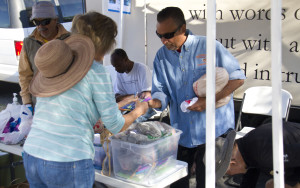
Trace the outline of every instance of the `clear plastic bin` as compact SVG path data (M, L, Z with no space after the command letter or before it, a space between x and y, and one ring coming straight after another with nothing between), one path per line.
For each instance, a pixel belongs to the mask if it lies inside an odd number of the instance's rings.
M176 131L170 136L162 138L156 141L149 144L144 145L140 145L122 141L118 139L118 134L110 138L111 142L112 155L113 161L113 171L116 178L135 183L148 186L155 184L159 179L159 177L163 177L166 173L167 174L176 166L177 162L176 160L178 147L178 142L182 131L178 130L174 130Z

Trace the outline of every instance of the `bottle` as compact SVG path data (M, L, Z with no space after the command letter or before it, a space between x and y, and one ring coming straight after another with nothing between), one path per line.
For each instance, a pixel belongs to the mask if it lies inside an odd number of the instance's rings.
M18 105L19 105L18 98L16 97L17 95L17 93L13 93L13 97L14 95L13 99L13 103L11 104Z

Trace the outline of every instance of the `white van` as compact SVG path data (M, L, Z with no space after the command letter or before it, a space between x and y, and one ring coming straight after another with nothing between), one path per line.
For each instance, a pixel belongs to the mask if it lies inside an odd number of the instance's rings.
M34 24L30 21L32 5L39 0L0 0L0 81L2 81L18 83L18 68L19 58L20 52L22 48L24 38L31 34L31 33L35 28ZM55 7L56 13L60 21L68 31L71 27L71 22L75 14L82 14L86 12L86 5L85 0L46 0L51 2L56 5Z

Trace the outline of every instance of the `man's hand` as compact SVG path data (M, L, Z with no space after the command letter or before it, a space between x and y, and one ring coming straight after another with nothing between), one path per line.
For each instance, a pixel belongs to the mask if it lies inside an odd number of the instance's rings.
M191 106L186 109L188 109L192 111L197 111L201 112L205 110L206 108L206 98L204 97L198 97L198 99L195 104L194 104Z

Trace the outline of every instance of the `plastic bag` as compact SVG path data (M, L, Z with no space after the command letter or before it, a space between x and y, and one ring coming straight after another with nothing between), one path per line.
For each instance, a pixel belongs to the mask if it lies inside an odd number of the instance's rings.
M162 122L154 121L149 121L147 122L134 123L125 131L120 133L119 134L112 137L126 142L128 142L136 144L145 145L153 142L157 140L165 137L170 136L175 133L175 129L168 125Z
M188 113L191 111L188 109L186 109L196 103L198 100L198 98L196 97L193 98L189 100L186 100L181 103L180 107L182 111L183 112L187 112Z
M27 136L30 130L32 122L32 118L33 118L32 112L29 108L24 105L10 104L8 104L6 109L1 112L0 115L1 124L0 125L0 140L2 143L9 144L16 144L22 140L25 136Z
M226 69L222 67L216 67L216 76L215 80L216 84L215 89L216 94L220 92L227 84L229 80L229 75ZM206 74L205 74L198 79L198 80L193 83L193 89L195 93L198 97L205 97L206 95ZM216 105L216 108L218 108L225 105L230 101L231 97L230 95L229 95L217 101L215 105Z
M2 133L6 125L11 117L10 113L8 112L10 111L3 110L2 112L1 110L0 117L0 133Z
M18 119L21 108L21 105L9 104L8 104L6 108L5 110L4 108L4 110L0 112L0 133L2 133L5 128L7 124L11 118Z

